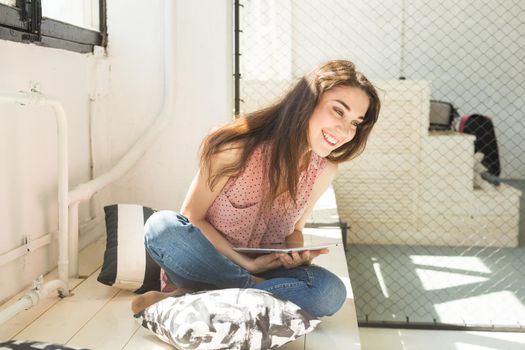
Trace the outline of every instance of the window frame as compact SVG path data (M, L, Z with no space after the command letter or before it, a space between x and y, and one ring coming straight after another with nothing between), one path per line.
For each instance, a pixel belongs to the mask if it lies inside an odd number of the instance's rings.
M99 31L83 28L78 26L42 16L42 7L41 0L16 0L16 7L11 6L4 4L0 4L0 39L26 43L31 43L42 46L67 50L82 53L88 53L93 52L95 46L107 47L106 0L99 0Z

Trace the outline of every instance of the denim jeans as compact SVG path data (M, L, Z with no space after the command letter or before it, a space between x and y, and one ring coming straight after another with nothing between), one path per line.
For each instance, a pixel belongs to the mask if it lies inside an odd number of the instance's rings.
M253 288L260 289L270 292L278 298L291 301L312 315L320 317L334 314L342 305L346 298L346 288L340 279L335 275L322 267L311 265L288 269L284 268L279 268L256 275L265 278L264 282L254 284L249 272L222 255L217 250L198 228L194 226L182 215L172 211L160 211L153 214L147 221L145 225L145 247L150 255L165 271L171 283L179 287L198 290L209 289L236 288Z

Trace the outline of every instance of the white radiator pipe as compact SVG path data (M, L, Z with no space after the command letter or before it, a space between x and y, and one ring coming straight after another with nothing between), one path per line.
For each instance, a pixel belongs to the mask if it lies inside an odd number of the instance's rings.
M68 252L69 260L68 273L69 277L77 278L79 273L78 251L79 229L79 218L78 220L79 212L79 202L75 202L70 204L68 209L69 221L68 231L69 233L69 243Z
M52 235L53 234L49 233L45 235L34 240L27 240L24 245L21 246L1 255L0 256L0 267L12 261L30 253L43 246L50 244L52 240Z
M68 283L68 233L67 229L68 225L68 147L67 120L65 112L60 102L56 100L45 97L33 88L30 92L10 93L0 94L0 103L15 103L23 105L28 105L49 106L53 108L55 113L57 127L58 149L58 186L59 246L58 269L59 279L63 281L67 287Z
M34 306L43 299L51 296L58 291L58 296L66 296L69 292L67 285L62 280L53 280L43 284L43 277L41 276L33 282L33 288L23 296L15 303L2 310L0 313L0 324L2 324L21 311L26 310Z
M34 281L34 289L29 292L18 301L0 312L0 324L6 321L21 311L37 304L39 300L49 295L53 290L60 289L61 296L69 296L68 279L68 181L68 145L67 120L65 112L61 104L56 100L45 97L33 88L30 92L10 93L0 94L0 103L14 103L22 105L29 105L48 106L52 107L55 113L57 127L58 149L58 190L59 242L58 271L59 279L51 281L43 285L41 278L35 287ZM16 257L16 252L7 258Z
M0 313L0 324L4 323L17 314L22 311L30 308L37 304L34 297L34 293L30 292L15 303L3 309Z

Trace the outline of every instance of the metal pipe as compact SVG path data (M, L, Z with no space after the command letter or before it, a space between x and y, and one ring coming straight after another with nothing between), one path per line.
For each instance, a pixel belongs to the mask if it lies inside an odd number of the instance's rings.
M50 244L52 240L52 234L49 233L45 235L34 240L27 240L24 245L17 248L13 249L6 253L0 255L0 267L18 258L28 254L33 251L43 246Z
M32 300L34 300L28 293L15 303L2 310L0 313L0 324L4 323L17 314L22 311L30 308L37 304Z
M68 170L68 146L67 121L65 112L61 104L57 101L51 99L50 103L54 107L58 117L58 130L59 172L58 176L59 188L59 250L58 271L59 279L63 281L67 287L68 286L69 280L69 272L68 265L69 261L68 252L69 243L68 226L68 183L69 179Z
M68 256L69 254L68 276L71 278L77 278L79 273L78 251L79 229L78 231L79 223L78 216L79 210L79 202L76 202L69 205L68 216L69 214L69 223L68 232L70 232L69 239Z
M49 106L54 109L57 126L58 150L58 178L59 244L58 271L59 279L48 282L42 292L33 290L29 292L17 302L0 312L0 324L6 321L21 311L37 304L42 297L46 297L53 289L60 288L63 296L69 296L68 261L68 179L68 151L67 120L65 112L61 104L56 100L45 97L33 88L30 92L10 93L0 94L0 103L15 103L23 105L30 105ZM39 289L40 285L35 288Z
M15 303L2 310L0 313L0 324L5 322L20 312L28 309L38 304L41 300L50 296L54 292L58 291L58 296L62 297L69 294L68 286L61 280L54 280L44 283L43 282L43 278L41 275L38 279L33 281L33 288L23 296Z
M17 103L23 105L29 105L49 106L54 109L57 126L58 150L58 184L59 238L59 249L58 266L59 278L68 286L68 233L67 229L68 225L68 147L67 120L65 112L60 102L56 100L44 97L40 92L33 88L30 92L10 93L0 94L0 103Z

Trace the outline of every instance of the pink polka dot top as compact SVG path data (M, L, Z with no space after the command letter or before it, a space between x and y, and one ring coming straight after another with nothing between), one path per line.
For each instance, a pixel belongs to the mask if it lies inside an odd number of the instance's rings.
M294 227L305 211L313 187L318 175L327 163L325 159L312 152L308 167L300 175L297 190L297 206L293 201L289 193L283 193L276 198L268 215L262 216L259 210L264 191L269 184L264 172L268 165L265 156L269 148L264 145L257 147L248 160L245 170L238 176L229 179L221 192L209 208L206 215L208 222L224 235L227 240L235 247L245 246L250 247L257 247L264 244L284 242L285 237L293 233Z

